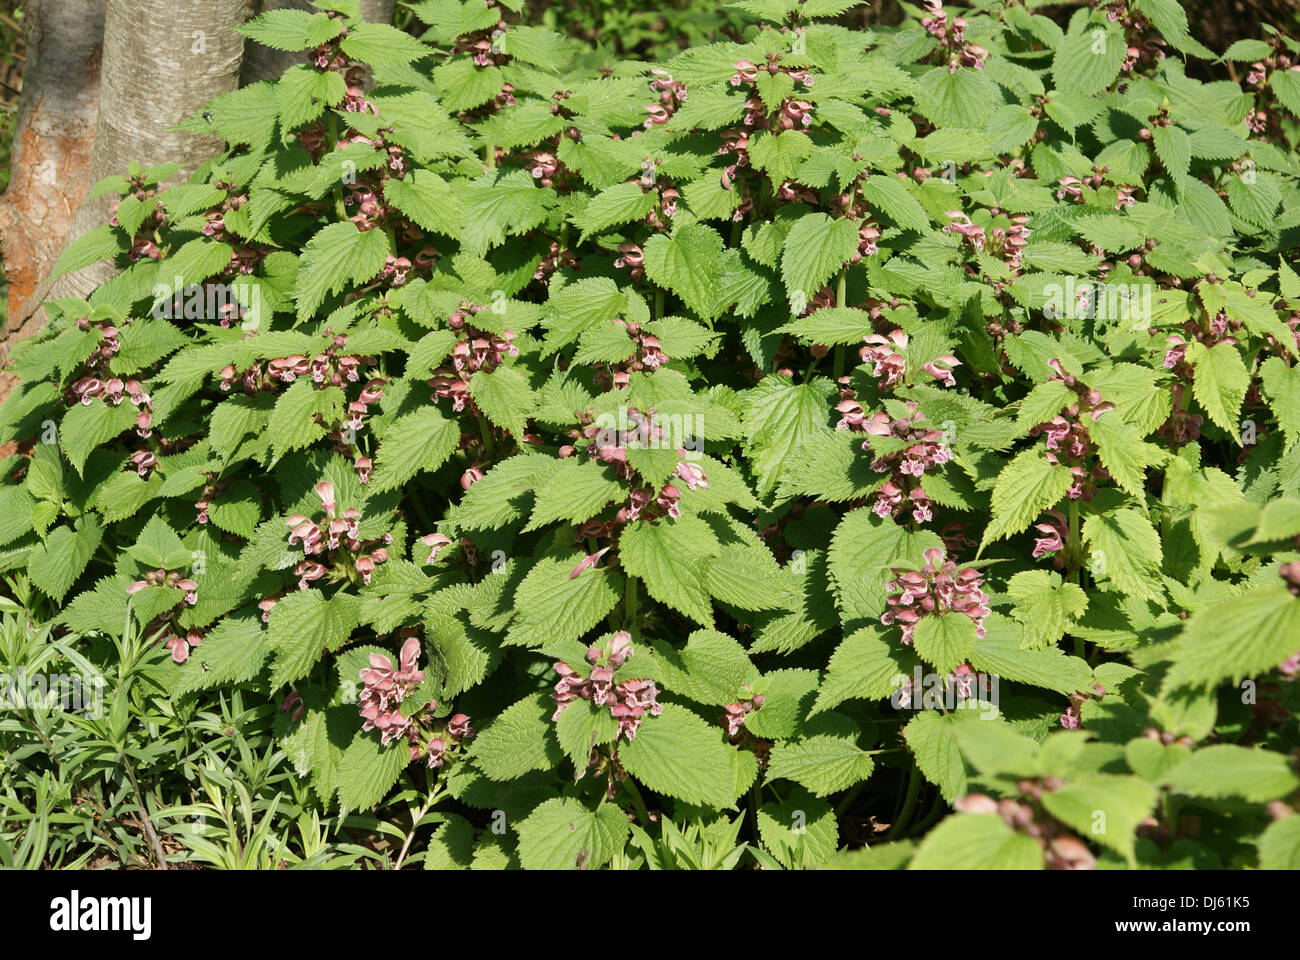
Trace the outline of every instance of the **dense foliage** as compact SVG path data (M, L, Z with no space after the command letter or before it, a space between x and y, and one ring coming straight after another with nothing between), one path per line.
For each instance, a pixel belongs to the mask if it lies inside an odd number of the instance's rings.
M851 0L741 0L745 42L696 45L658 64L609 61L573 40L518 21L512 0L431 0L411 5L423 35L358 22L352 0L321 0L320 12L272 11L243 28L256 41L310 55L281 78L220 97L187 126L223 136L231 149L178 187L158 188L174 169L133 170L98 187L121 196L114 219L68 249L59 272L115 257L122 271L89 298L52 303L49 329L14 352L21 385L0 410L0 440L18 440L0 485L0 547L25 609L58 625L32 647L72 657L71 636L147 688L181 718L210 696L276 706L276 736L296 772L302 824L403 799L429 824L426 866L1293 866L1300 862L1295 675L1300 671L1300 174L1300 44L1283 36L1234 43L1222 59L1196 41L1176 0L1080 7L1065 28L1019 4L986 2L960 12L933 2L900 27L856 32L830 23ZM1186 63L1238 63L1244 82L1192 80Z

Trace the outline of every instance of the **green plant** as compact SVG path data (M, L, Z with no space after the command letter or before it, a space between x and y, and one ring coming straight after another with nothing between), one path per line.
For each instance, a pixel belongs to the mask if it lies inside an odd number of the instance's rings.
M1246 82L1191 80L1183 62L1213 60L1172 0L1078 8L1065 28L1019 4L981 3L961 20L935 3L900 27L857 31L817 22L854 6L837 0L744 1L745 41L697 45L658 64L603 59L479 0L412 4L423 37L359 21L350 0L328 0L317 13L274 11L244 29L268 46L311 50L311 63L213 102L188 128L222 135L231 149L177 188L157 189L172 168L134 169L98 187L121 195L114 220L68 248L60 272L113 257L123 271L86 300L53 302L49 329L13 355L22 384L0 411L0 438L20 441L0 488L2 564L30 571L30 614L119 649L116 697L183 720L175 738L207 800L169 801L162 816L208 818L183 847L212 865L337 865L367 854L328 845L322 815L387 838L372 862L393 866L811 867L874 840L859 866L1281 866L1297 858L1295 680L1300 619L1300 382L1296 126L1300 45L1281 35L1235 48ZM245 785L225 774L193 719L213 695L275 720L278 747L249 748ZM103 764L129 770L131 723L105 731ZM276 749L305 779L273 782Z

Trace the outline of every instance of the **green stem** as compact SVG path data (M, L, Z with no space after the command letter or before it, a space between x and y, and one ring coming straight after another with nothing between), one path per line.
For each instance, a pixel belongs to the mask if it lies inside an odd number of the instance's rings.
M842 343L834 348L833 373L834 379L838 382L843 375L846 362L846 347ZM842 268L838 275L836 297L836 306L842 308L846 306L847 268Z
M490 459L495 453L494 443L490 428L482 414L478 413L478 420L481 439L485 449L486 454Z
M144 795L139 786L133 766L125 755L119 751L118 756L128 776L137 801L139 816L145 833L151 845L160 870L168 870L165 851L161 844L150 817Z
M657 320L662 319L664 315L664 291L661 289L656 289L654 297L653 318L651 319Z
M912 766L902 810L887 834L886 840L896 839L911 819L919 793L921 780L919 769L914 762Z
M330 152L337 146L339 139L339 118L332 110L327 110L326 114L325 135L326 133L325 148L326 153ZM337 179L332 190L334 201L335 213L340 220L347 220L348 216L344 199L344 185L341 179Z
M627 791L637 817L644 829L649 830L651 822L647 808L636 784L633 778L629 777L622 782Z
M917 832L922 833L928 829L939 816L942 812L946 805L944 802L941 791L936 790L934 800L929 811L924 818L917 826Z
M629 575L626 580L626 586L624 600L624 628L630 631L635 626L638 608L638 578Z
M1163 474L1161 496L1161 540L1166 543L1171 535L1173 519L1172 514L1173 504L1171 486L1169 479L1169 468L1167 465ZM1189 391L1184 390L1178 404L1178 412L1184 411L1188 400Z
M835 809L835 815L837 819L843 817L848 810L851 804L857 797L866 785L866 780L858 782L853 788L851 788Z
M439 783L428 796L424 805L413 819L411 830L408 833L394 865L394 870L400 870L408 852L420 822L436 801L441 792L441 783Z
M1066 551L1067 559L1070 566L1070 579L1075 585L1080 585L1082 577L1081 569L1083 562L1083 551L1080 539L1079 518L1079 500L1070 500L1068 511L1068 521L1069 527ZM1080 658L1085 658L1085 643L1082 637L1076 636L1074 644L1075 655Z
M1080 583L1080 570L1083 560L1079 531L1079 505L1078 500L1070 500L1068 510L1068 532L1067 559L1071 568L1071 578L1074 583Z

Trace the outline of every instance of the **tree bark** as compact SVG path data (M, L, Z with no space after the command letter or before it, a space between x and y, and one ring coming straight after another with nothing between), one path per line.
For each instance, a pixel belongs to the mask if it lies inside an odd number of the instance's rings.
M171 129L217 95L236 90L242 61L243 36L233 29L242 23L247 11L245 0L109 0L104 32L102 80L90 182L125 171L131 159L144 167L167 162L183 164L172 182L182 181L195 167L224 148L220 138ZM57 279L50 290L50 297L85 297L114 272L111 263L102 263ZM110 219L113 195L85 199L76 212L68 239L74 239Z
M289 67L305 61L305 52L280 51L251 40L246 40L243 65L241 73L241 87L261 81L278 79ZM291 9L315 12L310 0L249 0L249 18L274 10ZM394 11L394 0L361 0L361 15L369 22L391 23Z
M26 62L14 133L10 183L0 200L0 251L8 284L8 315L17 315L59 255L77 207L88 188L98 96L105 0L29 0L25 13ZM0 337L0 364L7 355L9 336ZM10 334L14 340L31 331L21 327ZM9 392L0 374L0 397Z
M240 86L247 86L260 81L276 79L290 67L305 60L305 54L301 52L281 51L250 40L246 40ZM309 0L251 0L249 14L250 18L272 10L293 9L315 12Z
M23 301L10 309L7 329L0 331L0 368L15 341L40 330L46 320L41 305L47 298L85 297L115 272L112 264L102 263L51 281L44 278L58 253L71 241L110 219L113 196L82 199L89 186L106 176L124 172L132 158L143 167L170 161L184 165L175 182L222 148L221 140L170 129L216 96L238 88L245 52L243 36L232 28L244 22L251 13L280 8L309 8L305 0L31 0L34 10L47 6L59 9L60 19L70 19L79 5L104 4L102 58L66 57L60 80L84 76L86 63L102 62L98 90L87 80L91 94L98 93L98 111L93 103L84 109L96 115L92 149L89 131L82 129L82 176L68 192L67 209L75 207L57 241L42 237L51 252L22 287ZM277 76L298 57L249 43L249 64L241 74L245 83ZM371 22L392 23L395 0L360 0L362 17ZM14 379L0 370L0 402L9 393Z
M391 24L394 16L395 0L360 0L360 11L363 18L367 21L377 23Z

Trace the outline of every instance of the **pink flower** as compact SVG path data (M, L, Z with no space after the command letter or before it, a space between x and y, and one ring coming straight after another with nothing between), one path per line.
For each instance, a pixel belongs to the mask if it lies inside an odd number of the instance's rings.
M1036 524L1035 529L1045 535L1036 539L1032 556L1036 558L1063 550L1067 536L1067 521L1063 514L1055 510L1051 510L1047 513L1053 519L1046 523Z
M974 568L957 569L956 564L945 559L945 552L937 547L925 551L925 566L919 571L894 568L895 577L886 585L891 594L887 597L888 608L880 619L885 625L898 624L902 630L902 643L911 645L916 624L924 616L940 616L958 613L968 616L975 624L977 637L984 637L984 621L990 612L990 598L982 590L982 575Z
M570 572L569 579L574 579L585 571L594 567L599 562L602 557L611 548L607 546L592 554L585 556L583 560Z
M152 470L157 467L158 461L154 454L144 451L135 453L130 459L129 462L134 465L139 476L147 479Z
M403 716L398 708L407 695L424 681L424 673L416 668L420 652L420 643L414 636L405 641L399 655L399 669L395 670L391 661L386 655L371 653L368 659L370 665L358 673L364 687L358 701L360 714L363 719L363 731L378 728L381 732L381 742L385 744L399 737L418 736L418 730L410 717Z
M936 379L942 381L945 386L951 387L956 386L952 371L953 367L960 365L960 361L956 357L949 355L942 355L922 365L922 369Z
M300 694L296 691L292 691L279 706L280 712L288 712L292 711L290 720L295 723L300 720L305 710L305 704Z
M432 564L436 562L439 553L454 542L448 537L439 533L432 533L419 538L418 542L425 546L430 548L430 553L425 562L427 564Z
M184 639L177 635L171 635L164 640L164 647L171 651L173 661L179 664L187 661L189 656L189 646Z
M613 635L609 660L616 667L620 666L633 654L631 633L625 631L618 631Z
M325 511L330 517L334 516L336 506L335 499L335 493L333 484L327 481L322 481L316 484L315 490L318 496L321 500Z
M552 719L557 721L569 704L579 699L590 700L598 706L608 706L611 715L618 723L617 737L634 738L641 722L648 716L658 716L663 710L657 701L658 691L655 682L640 678L616 682L616 670L632 655L631 636L623 630L613 636L608 656L601 648L592 647L586 657L593 662L590 675L585 678L566 662L556 662L553 668L560 677L552 696L557 706Z
M760 708L765 698L761 695L755 695L747 700L743 700L724 706L724 714L721 721L726 729L728 738L734 740L739 738L744 728L744 720L752 712Z
M680 461L675 469L674 474L685 482L689 490L694 490L698 487L707 489L709 485L708 479L701 468L697 464L685 461Z
M1279 575L1287 585L1289 591L1295 596L1300 596L1300 561L1294 561L1280 565L1278 572Z

